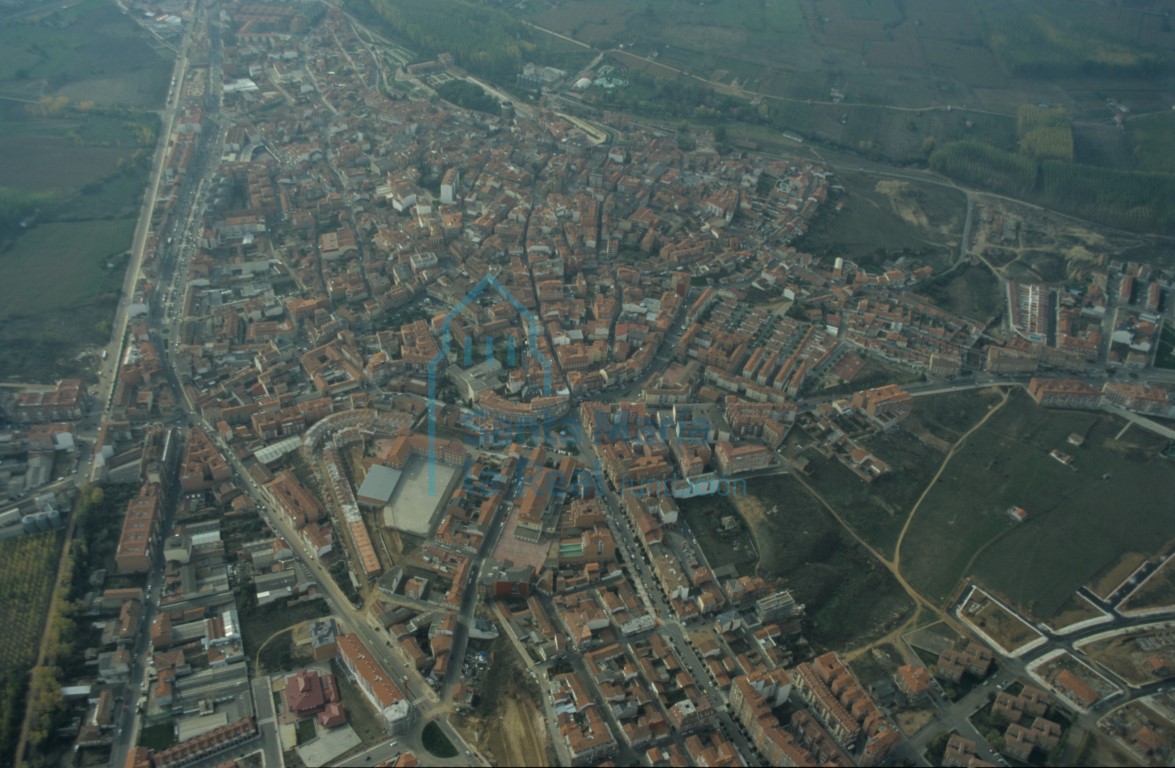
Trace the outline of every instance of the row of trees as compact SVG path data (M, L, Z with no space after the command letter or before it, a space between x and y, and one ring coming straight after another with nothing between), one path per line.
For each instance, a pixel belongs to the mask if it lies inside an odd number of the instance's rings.
M1031 193L1036 185L1038 163L1033 159L1009 152L976 141L963 141L948 144L934 151L930 156L929 165L932 170L962 182L1006 194L1021 196Z
M1130 171L1078 164L1050 159L1038 160L976 142L954 142L934 151L930 158L930 169L964 183L1027 199L1058 210L1105 224L1140 231L1175 232L1175 174Z
M1074 155L1074 143L1071 122L1068 114L1063 108L1051 108L1034 105L1023 105L1017 111L1017 133L1021 152L1035 158L1072 162Z
M66 703L60 693L63 682L85 673L84 655L79 652L89 621L84 614L82 600L88 588L88 577L95 569L104 567L114 555L122 509L134 490L133 486L117 487L117 491L107 494L103 487L94 485L83 488L74 506L75 532L70 548L62 553L61 588L54 594L49 624L42 642L45 649L44 664L33 670L28 699L29 727L28 763L32 766L53 764L52 754L56 744L48 738L63 724L67 714Z
M28 666L35 658L38 638L41 632L51 592L58 539L57 533L51 531L36 535L21 536L5 540L0 546L0 561L4 561L4 569L0 574L0 610L5 630L0 643L0 670Z
M5 629L0 647L0 755L11 755L18 739L26 694L29 682L28 669L35 659L52 588L59 538L56 532L46 532L38 535L11 538L0 544L0 559L6 564L0 575L0 601Z

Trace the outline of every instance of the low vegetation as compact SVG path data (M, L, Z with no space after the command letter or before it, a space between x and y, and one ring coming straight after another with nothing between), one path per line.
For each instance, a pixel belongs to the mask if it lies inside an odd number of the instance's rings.
M459 65L477 74L511 80L521 71L525 55L535 48L529 40L529 30L519 22L500 10L456 0L402 0L394 3L389 0L354 0L347 5L361 15L378 19L428 57L449 52Z
M28 701L29 745L28 763L32 766L59 765L56 753L61 745L50 737L69 717L66 704L60 692L62 681L84 675L86 668L85 657L77 650L92 644L92 619L81 611L82 599L89 588L89 578L94 571L112 565L123 509L133 490L133 486L85 486L74 505L75 534L68 551L63 554L64 563L54 560L47 565L51 569L60 567L61 579L50 608L51 617L41 644L44 649L44 664L33 669Z
M29 682L28 669L35 660L52 592L54 571L60 545L60 533L47 532L35 535L19 536L0 541L0 561L5 564L0 576L0 612L5 628L0 646L0 755L11 755L15 747L19 732L25 693Z
M1034 158L1072 161L1074 153L1073 133L1068 114L1064 109L1032 105L1024 105L1019 108L1017 115L1017 130L1020 152Z
M1043 620L1060 612L1076 589L1116 562L1123 551L1155 553L1171 538L1167 500L1175 493L1175 468L1158 455L1165 442L1134 428L1118 439L1124 422L1107 414L1038 408L1022 391L1015 392L1006 406L968 439L931 490L910 527L902 549L903 573L930 599L949 600L962 578L973 576L1010 602L1017 610ZM1075 456L1071 465L1063 465L1048 455L1055 448ZM1028 520L1015 523L1006 511L1015 505L1027 510ZM1073 432L1085 437L1082 448L1069 447L1065 440ZM1121 504L1122 488L1133 488L1130 505Z
M426 750L431 754L439 758L444 759L455 757L458 753L457 749L437 724L433 722L426 725L422 734L422 742Z
M53 576L60 544L60 535L51 531L34 535L20 536L3 540L0 544L0 562L5 563L0 575L0 616L5 630L0 642L0 669L9 670L27 667L35 658L52 589Z
M1171 61L1163 53L1137 44L1136 40L1116 37L1110 30L1091 26L1080 13L1071 13L1072 4L1042 3L1024 3L1017 0L967 0L967 5L980 18L987 42L1006 69L1018 76L1049 78L1075 76L1145 77L1156 75L1168 69Z
M16 235L20 231L21 223L41 205L48 201L48 195L34 193L27 190L4 187L0 187L0 245Z
M438 95L445 100L462 107L494 115L499 114L501 110L498 100L476 84L463 80L449 80L437 88Z
M1004 194L1018 196L1064 212L1104 224L1139 231L1175 232L1175 175L1171 174L1106 168L1032 157L999 149L990 145L974 141L953 142L934 151L930 158L931 169L961 182Z

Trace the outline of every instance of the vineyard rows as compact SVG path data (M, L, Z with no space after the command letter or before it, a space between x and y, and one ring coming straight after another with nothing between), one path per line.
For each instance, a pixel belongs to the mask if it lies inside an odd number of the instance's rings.
M58 555L58 532L47 532L31 536L19 536L0 541L0 626L5 627L0 637L0 671L29 666L35 661L51 596Z

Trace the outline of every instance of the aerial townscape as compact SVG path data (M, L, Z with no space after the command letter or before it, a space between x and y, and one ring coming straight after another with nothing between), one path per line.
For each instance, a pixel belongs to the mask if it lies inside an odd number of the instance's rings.
M0 0L0 612L0 765L122 768L384 766L951 766L1170 765L1175 758L1175 47L1174 0L768 0L520 0Z

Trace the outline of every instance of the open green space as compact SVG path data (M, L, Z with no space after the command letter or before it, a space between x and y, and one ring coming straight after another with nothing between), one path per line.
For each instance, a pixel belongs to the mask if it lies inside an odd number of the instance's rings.
M587 41L599 47L617 46L636 39L681 47L703 56L716 56L723 52L740 51L740 46L795 43L809 38L806 20L798 2L791 0L763 3L683 3L676 0L640 0L628 3L611 0L583 0L574 4L541 1L520 6L524 15L544 27ZM719 43L734 43L729 48Z
M884 643L872 649L869 653L861 654L848 664L851 669L861 683L868 688L872 684L891 679L896 669L903 664L902 657L895 646L890 643Z
M149 44L149 35L121 13L117 5L103 0L86 0L76 5L58 10L44 17L0 26L0 85L42 84L41 94L64 95L71 101L139 106L157 103L163 99L168 82L168 67L159 66L171 56L159 52Z
M916 287L917 292L948 312L981 321L986 321L1002 314L1004 306L1003 296L998 279L986 267L967 264L939 277L934 278Z
M845 532L821 504L810 495L793 476L781 475L749 481L748 496L735 500L743 522L753 534L760 559L755 572L766 579L779 578L805 606L810 625L808 636L822 647L841 647L890 628L906 616L913 606L896 580ZM709 537L698 531L700 544L709 556Z
M839 211L834 204L821 206L804 236L797 241L796 248L820 255L826 261L842 257L871 272L880 271L883 266L903 257L911 257L919 264L930 264L940 270L953 261L966 212L966 202L962 193L949 187L883 179L875 175L847 172L837 175L837 181L845 191L835 202L843 204Z
M1144 583L1128 596L1127 600L1123 603L1123 607L1132 610L1141 610L1149 608L1175 605L1175 560L1168 560L1148 577Z
M316 737L315 721L311 718L306 718L296 722L296 737L298 745L302 745L312 740Z
M52 116L33 115L23 108L13 108L11 104L0 109L0 155L6 159L0 166L0 185L40 192L50 192L61 198L80 192L92 197L100 196L102 181L123 176L136 178L140 197L146 172L146 160L157 134L158 118L153 115L116 110L94 111L67 109Z
M944 451L921 440L914 434L899 428L859 439L859 444L889 465L892 471L870 483L865 482L835 459L826 459L814 450L808 448L802 455L808 458L811 475L807 481L854 529L866 541L887 557L891 556L907 514L927 486L943 459Z
M1162 329L1158 346L1156 352L1155 367L1168 370L1175 369L1175 328L1165 324Z
M1168 504L1175 490L1175 468L1157 456L1164 441L1134 427L1116 441L1124 422L1107 414L1044 409L1037 406L1018 389L1006 407L969 438L926 498L910 528L901 550L904 575L932 600L947 600L964 577L972 576L1009 601L1018 610L1043 620L1062 610L1072 593L1118 559L1123 551L1154 553L1175 537ZM1014 523L1006 512L1013 504L1024 508L1030 517L1023 523ZM1053 448L1075 456L1069 467L1048 456ZM1065 442L1072 432L1085 436L1084 446L1076 449ZM1130 489L1128 503L1122 489Z
M323 600L292 604L272 603L258 608L253 590L246 590L238 600L242 635L245 647L246 658L252 659L264 641L276 632L286 629L307 620L318 618L329 614L329 608Z
M679 506L691 530L701 545L707 561L713 570L732 564L742 576L753 574L759 559L755 551L752 538L738 515L738 511L726 496L698 496L679 500ZM723 527L722 518L732 516L739 521L733 529Z
M349 723L361 740L363 744L369 746L387 739L388 734L380 718L371 707L364 694L350 677L344 666L336 659L331 661L331 666L339 688L340 697Z
M915 398L911 415L901 423L901 428L919 436L929 435L932 443L935 439L943 441L942 446L945 450L971 428L993 407L1000 401L1000 391L995 388L983 388L932 396Z
M60 193L70 193L113 173L130 160L134 151L128 148L79 145L64 139L26 135L14 135L0 138L0 153L7 158L0 171L0 182L11 187L19 187L38 192L49 191Z
M422 733L422 744L428 752L438 758L446 759L454 757L458 754L458 750L435 722L430 722L425 727Z
M0 319L71 307L93 299L104 292L117 291L122 279L121 261L118 257L129 247L134 227L134 219L42 224L32 229L0 256L0 272L4 278L0 285Z
M88 0L0 26L0 93L19 95L19 100L0 100L0 184L35 202L12 207L19 219L0 223L0 347L0 376L47 382L64 375L83 375L98 361L85 358L86 351L108 341L111 320L122 283L134 225L157 132L158 116L135 108L160 104L170 77L170 53L158 54L148 34L119 10L118 5L100 0Z
M157 751L169 748L175 744L174 725L171 721L144 727L140 731L138 745Z

